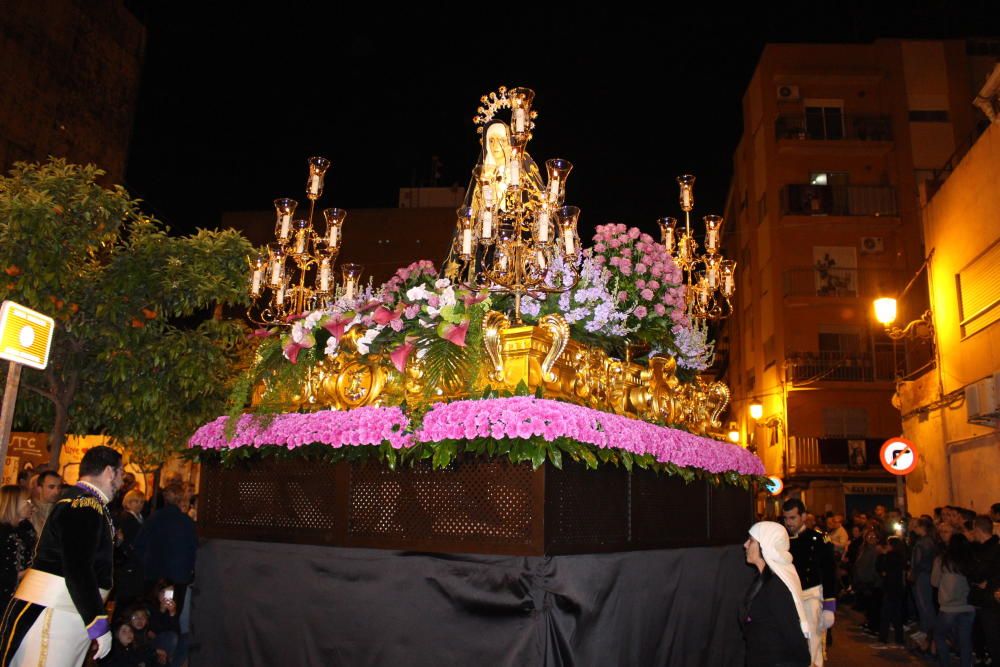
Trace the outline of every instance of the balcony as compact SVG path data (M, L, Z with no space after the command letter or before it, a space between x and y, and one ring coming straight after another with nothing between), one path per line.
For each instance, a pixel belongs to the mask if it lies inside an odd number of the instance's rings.
M808 382L893 382L896 376L895 368L899 363L898 355L894 355L892 348L880 346L874 353L816 352L798 353L793 351L786 356L786 380L794 384Z
M843 475L889 477L880 464L878 458L883 439L859 437L855 439L836 437L818 438L791 436L788 444L789 448L788 455L789 474L835 476Z
M873 299L886 294L897 294L905 283L905 276L901 271L888 270L841 268L831 266L824 268L812 267L792 268L783 273L784 297L857 298Z
M782 115L777 118L775 124L776 139L781 140L810 141L841 141L892 142L891 125L889 117L873 116L844 116L835 114L825 120L809 118L805 115ZM841 122L829 122L832 120Z
M782 188L781 194L782 208L782 215L813 216L839 216L898 217L897 199L895 189L887 186L869 186L790 184Z

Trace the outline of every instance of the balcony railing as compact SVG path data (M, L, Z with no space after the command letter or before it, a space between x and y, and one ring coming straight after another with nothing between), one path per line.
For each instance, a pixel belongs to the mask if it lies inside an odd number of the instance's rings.
M847 186L798 184L789 184L782 189L782 210L784 215L837 216L898 216L897 198L894 188L886 186Z
M875 116L845 116L833 114L823 119L808 118L804 115L782 115L775 120L776 138L780 140L808 140L831 141L851 140L858 141L892 141L890 118Z
M808 297L875 298L881 295L898 293L904 285L904 274L898 271L887 270L841 268L834 266L826 267L797 268L786 270L783 275L784 283L784 296L789 297Z
M832 437L822 438L791 436L789 440L788 460L790 473L799 473L852 474L866 471L876 473L883 472L878 459L880 448L884 438L866 438L862 436L855 438Z
M886 382L895 380L897 369L893 367L900 362L898 358L894 360L893 350L889 348L876 350L875 354L867 353L820 352L816 353L789 353L786 359L786 377L789 382L796 383L817 381L830 382Z

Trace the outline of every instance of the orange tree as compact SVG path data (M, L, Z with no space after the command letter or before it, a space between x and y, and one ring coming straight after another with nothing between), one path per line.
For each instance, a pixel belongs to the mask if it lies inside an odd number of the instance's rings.
M246 332L242 323L222 318L223 307L245 304L246 259L251 245L237 231L201 231L185 237L169 236L165 227L140 211L139 203L121 187L104 188L95 181L104 173L93 166L78 166L55 158L44 164L17 163L8 176L0 179L0 296L55 317L56 325L49 365L43 372L24 368L15 419L19 428L48 431L51 462L56 466L66 434L103 433L128 446L145 469L154 468L173 451L180 449L196 426L223 411L235 361L243 351Z

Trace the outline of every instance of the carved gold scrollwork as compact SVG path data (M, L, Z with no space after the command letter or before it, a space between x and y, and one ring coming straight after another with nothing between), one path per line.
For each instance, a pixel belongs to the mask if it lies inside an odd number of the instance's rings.
M488 311L484 317L483 324L483 331L484 345L490 362L489 379L494 382L504 382L505 374L501 344L501 332L510 327L510 320L505 314L495 311Z
M711 426L715 428L720 428L721 424L719 418L728 405L730 400L730 391L727 385L721 382L714 382L708 386L707 394L709 406L714 408L711 413L710 420Z
M341 401L348 409L369 404L379 396L385 383L386 375L383 369L376 363L369 363L355 362L347 365L342 371L337 379L336 390Z
M559 314L550 314L542 317L539 322L539 326L550 334L552 338L552 344L541 365L542 379L546 382L554 382L558 379L552 372L553 367L565 349L570 339L570 326L563 316Z

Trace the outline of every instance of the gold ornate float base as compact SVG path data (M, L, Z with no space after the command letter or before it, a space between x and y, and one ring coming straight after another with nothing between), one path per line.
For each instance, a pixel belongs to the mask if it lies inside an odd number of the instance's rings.
M680 382L676 375L676 358L655 356L645 365L612 357L602 349L572 341L568 324L559 314L543 317L537 326L510 326L506 315L492 311L483 318L484 342L480 377L471 393L465 380L455 386L425 387L421 361L412 356L403 374L399 374L386 355L359 355L355 350L351 331L342 339L339 354L316 365L310 373L302 392L287 399L288 409L348 409L371 405L384 406L469 398L481 395L486 388L512 392L520 386L534 394L540 387L543 397L562 400L610 412L682 428L697 434L722 437L722 425L718 418L729 402L729 389L723 382ZM254 402L258 402L263 387L259 387Z

